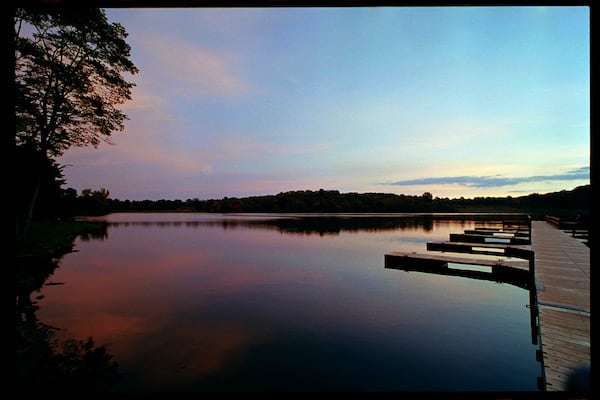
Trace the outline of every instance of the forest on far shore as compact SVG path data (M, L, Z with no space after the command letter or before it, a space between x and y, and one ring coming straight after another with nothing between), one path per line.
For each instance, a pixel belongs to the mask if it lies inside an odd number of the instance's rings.
M245 197L225 197L221 199L153 200L126 200L112 199L107 189L94 190L87 189L78 194L76 190L71 188L55 192L53 198L41 203L45 206L36 209L37 217L56 216L68 217L87 215L102 215L115 212L161 212L256 213L403 213L407 212L426 213L480 212L501 213L508 212L588 217L590 212L591 188L589 184L572 189L542 194L535 193L517 197L478 197L470 199L462 198L453 199L436 197L427 192L420 196L385 193L341 193L337 190L303 190L283 192L275 195L269 195Z

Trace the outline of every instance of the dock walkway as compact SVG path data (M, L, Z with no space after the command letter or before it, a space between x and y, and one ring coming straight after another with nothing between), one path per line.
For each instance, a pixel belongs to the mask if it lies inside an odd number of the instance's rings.
M545 389L549 391L563 391L567 389L567 379L579 366L590 366L590 249L583 243L545 221L532 221L532 246L535 256L535 280L542 359Z

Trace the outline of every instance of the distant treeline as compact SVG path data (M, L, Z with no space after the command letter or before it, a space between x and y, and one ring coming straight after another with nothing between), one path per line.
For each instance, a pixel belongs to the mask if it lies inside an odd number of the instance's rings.
M460 198L454 199L435 197L427 192L420 196L403 195L380 193L341 193L336 190L308 190L283 192L276 195L269 195L238 198L233 197L205 200L196 199L178 200L148 200L136 201L111 199L107 190L101 189L97 191L85 190L78 196L75 190L70 188L63 191L60 206L63 215L100 215L113 212L153 211L203 212L216 213L246 212L251 213L339 213L350 212L354 213L445 212L522 212L543 214L548 213L564 215L589 215L591 190L590 185L584 185L569 191L566 190L544 194L533 194L517 197L478 197L471 199Z

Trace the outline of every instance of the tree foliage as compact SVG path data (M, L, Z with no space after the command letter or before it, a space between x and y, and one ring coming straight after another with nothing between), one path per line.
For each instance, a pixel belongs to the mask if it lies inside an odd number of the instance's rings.
M123 129L127 116L116 107L131 98L131 90L134 84L125 79L124 74L134 74L139 71L130 60L130 47L125 40L127 33L119 23L109 23L103 10L95 8L37 9L17 9L14 18L16 111L16 146L27 145L50 157L59 156L71 146L97 146L103 141L107 141L113 131Z
M128 80L139 71L129 58L131 49L126 41L127 33L121 24L108 22L104 10L96 8L82 8L40 7L36 8L18 8L13 10L14 74L15 143L19 155L15 167L19 202L17 212L16 234L18 239L22 239L36 210L46 209L43 213L49 213L63 183L62 167L54 160L72 146L97 146L102 142L109 142L112 132L123 130L127 117L118 107L130 98L134 83Z
M185 211L208 212L261 212L322 213L387 213L422 213L435 212L439 213L458 212L517 212L550 211L560 214L568 214L572 213L586 215L590 212L590 185L585 185L569 191L563 191L544 194L533 194L517 197L482 197L471 199L454 199L434 197L427 191L422 196L400 195L388 193L341 193L336 190L322 190L316 191L306 190L283 192L276 195L272 195L204 200L197 199L177 200L147 200L137 201L109 199L109 212L132 211Z

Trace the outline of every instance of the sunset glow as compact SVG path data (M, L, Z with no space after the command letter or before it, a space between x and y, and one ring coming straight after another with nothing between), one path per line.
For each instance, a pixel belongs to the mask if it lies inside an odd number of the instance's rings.
M419 195L426 191L440 197L515 196L571 189L589 183L590 151L590 13L588 7L513 7L198 8L127 8L106 10L109 21L123 24L129 35L133 61L139 69L132 99L122 107L129 118L124 131L113 133L112 145L103 144L96 148L71 148L59 161L66 166L67 187L78 189L107 187L113 198L139 200L240 197L294 190L338 190L342 192L378 192Z

